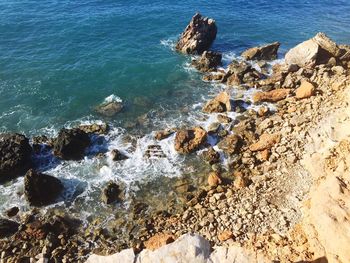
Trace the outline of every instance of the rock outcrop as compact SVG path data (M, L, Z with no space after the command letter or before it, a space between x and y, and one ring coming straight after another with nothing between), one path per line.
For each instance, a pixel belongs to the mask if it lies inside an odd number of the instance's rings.
M2 134L0 137L0 183L14 178L18 176L23 175L32 165L31 157L32 151L29 141L24 135L18 134Z
M297 64L300 67L313 67L320 64L326 64L332 57L336 58L341 58L342 52L338 45L323 33L318 33L316 36L300 44L288 51L285 57L285 61L287 65Z
M242 53L241 56L247 60L272 60L277 59L277 53L280 46L280 42L276 42L257 47L254 47L247 50Z
M192 65L198 70L202 72L207 72L216 70L217 67L221 65L222 58L222 54L217 52L209 51L204 51L200 58L196 59L192 61Z
M35 206L42 206L50 204L54 202L62 191L64 187L60 180L52 176L36 172L31 169L26 174L24 180L24 192L26 199L30 205Z
M216 37L217 32L217 28L214 20L206 17L202 17L201 14L197 13L193 17L189 24L181 35L176 45L176 49L181 52L187 54L201 54L205 51L209 49Z
M255 151L260 151L272 148L272 147L280 141L281 137L279 134L262 134L259 139L259 141L251 145L250 145L249 149L254 152Z
M228 70L224 77L223 76L222 82L226 83L229 86L235 86L247 83L248 84L253 82L263 77L263 74L262 74L254 68L248 63L244 61L239 62L235 60L231 62L232 63L228 66Z
M229 111L232 109L230 96L226 91L219 93L215 98L209 101L205 104L203 108L203 112L210 113L216 112L219 113Z
M90 139L87 133L77 128L72 129L63 129L59 132L58 136L55 140L54 145L54 154L59 157L65 160L79 160L84 157L84 153L86 149L90 144Z
M95 108L96 112L107 117L112 117L123 110L123 103L119 101L111 101L103 103Z
M195 128L187 130L180 130L176 133L175 142L175 150L180 153L185 154L190 153L195 151L206 142L207 134L207 133L203 128L199 127L195 127Z

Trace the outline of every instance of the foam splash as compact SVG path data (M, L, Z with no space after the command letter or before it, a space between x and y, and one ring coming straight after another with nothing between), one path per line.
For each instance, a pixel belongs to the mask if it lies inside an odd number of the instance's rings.
M104 99L104 103L119 102L119 103L123 102L121 98L113 94L111 94L111 95L107 97Z
M175 50L176 43L177 37L171 37L167 39L164 39L160 40L160 44L165 47L172 49L170 50Z

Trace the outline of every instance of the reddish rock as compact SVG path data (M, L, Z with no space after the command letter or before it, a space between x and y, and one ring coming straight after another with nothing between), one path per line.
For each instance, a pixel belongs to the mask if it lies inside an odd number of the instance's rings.
M222 182L221 178L220 177L218 172L211 172L208 177L208 182L209 186L211 186L215 187L221 184Z
M218 234L218 239L222 242L226 241L232 238L233 238L233 233L231 231L227 230L225 231L224 231Z
M315 86L311 83L307 81L303 81L305 82L302 82L299 88L297 88L295 92L296 96L297 99L301 99L308 98L314 95L315 90Z
M268 44L263 46L255 47L249 49L245 51L241 54L241 56L248 60L272 60L277 58L277 53L280 46L280 43L278 42L273 42L275 43Z
M222 112L231 111L231 103L230 96L226 91L219 93L215 98L207 102L205 106L203 108L203 112L211 113L216 112Z
M264 134L260 136L259 141L249 146L249 149L252 151L261 151L272 148L272 147L280 141L280 135L278 134Z
M171 243L174 242L176 237L172 234L162 233L157 233L144 243L144 244L146 248L153 251L163 246Z
M265 92L258 92L253 95L253 99L254 103L263 102L276 102L284 99L287 98L291 91L290 89L276 89L271 91Z
M199 147L205 143L207 137L207 133L203 128L199 127L195 127L195 128L187 130L181 130L176 133L175 142L175 146L174 146L176 151L182 154L185 154L190 153L196 151Z
M241 145L241 141L242 143L241 137L235 134L231 134L231 135L226 136L223 140L218 143L218 148L222 150L226 153L230 155L237 153Z

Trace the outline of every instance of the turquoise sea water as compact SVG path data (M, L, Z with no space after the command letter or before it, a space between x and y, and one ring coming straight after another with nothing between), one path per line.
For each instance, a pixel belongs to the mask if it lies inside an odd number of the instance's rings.
M78 202L95 209L91 202L97 198L99 188L109 179L117 179L128 185L132 182L165 176L170 177L196 170L190 166L178 166L189 161L174 152L171 139L160 142L168 158L157 163L149 163L142 158L148 144L154 143L150 131L168 126L180 126L187 123L201 123L200 104L219 89L201 81L201 76L187 66L191 58L175 53L172 48L175 41L196 11L217 20L218 34L213 49L223 52L226 63L246 48L269 42L278 41L282 42L280 57L290 48L320 31L325 32L339 43L350 43L350 1L346 0L305 0L207 1L197 0L161 1L89 0L81 1L55 0L51 1L3 0L0 4L0 131L14 131L32 135L44 133L54 135L62 126L88 120L98 120L107 121L113 125L112 132L106 137L108 149L119 148L128 153L131 159L122 164L100 161L95 158L87 158L80 163L62 163L52 159L47 167L41 165L41 169L62 179L67 189L61 200ZM126 105L125 111L112 118L104 118L95 113L94 107L113 94L121 98ZM12 183L0 188L0 208L22 203L24 197L17 194L22 184L22 177ZM166 180L153 183L149 196L169 191L163 187L172 183ZM120 136L131 131L140 135L132 146ZM136 184L133 189L142 189L142 185Z

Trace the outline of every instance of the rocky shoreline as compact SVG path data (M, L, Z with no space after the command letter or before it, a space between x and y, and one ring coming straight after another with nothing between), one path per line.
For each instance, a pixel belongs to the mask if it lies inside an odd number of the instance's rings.
M200 152L204 162L211 166L211 171L207 176L208 182L197 190L187 184L179 185L184 199L181 211L159 211L149 214L145 205L141 202L135 204L129 217L109 222L115 232L108 231L96 221L87 226L69 215L53 210L45 214L35 207L31 212L19 215L15 206L7 211L7 218L0 218L0 232L1 262L84 262L90 254L111 254L131 246L136 254L146 248L152 250L169 243L186 233L199 233L213 245L246 247L270 259L285 262L310 261L323 257L332 258L333 262L348 262L349 254L341 250L343 243L338 243L338 247L327 243L324 234L320 230L323 225L309 220L323 249L315 249L306 231L300 229L300 223L305 221L306 213L302 213L303 202L318 179L312 177L305 161L310 152L310 141L322 122L332 114L348 110L347 88L350 84L350 46L338 45L322 33L298 45L286 54L284 62L270 67L269 61L277 58L279 42L252 48L242 53L242 60L235 60L225 69L221 68L222 55L209 49L217 34L216 21L196 14L181 36L176 48L182 53L199 55L191 62L194 68L203 73L203 80L224 84L226 89L206 103L202 110L217 117L207 130L202 127L173 128L156 132L154 138L160 141L175 134L174 149L180 154L186 155ZM62 129L55 139L39 136L31 140L20 134L1 135L0 146L0 180L5 181L25 174L24 186L26 199L32 206L40 207L54 202L62 187L58 178L36 171L31 160L32 152L46 150L62 160L80 160L84 157L86 148L91 144L91 136L99 136L108 132L108 125L91 124L71 129ZM102 201L107 204L123 200L123 189L114 182L109 182L102 191ZM145 153L145 158L167 158L158 145L149 145ZM110 114L121 111L123 106L111 103L98 110ZM231 95L233 90L238 94L250 89L254 91L251 102ZM116 148L112 153L115 162L126 160L126 156ZM338 175L343 183L344 193L349 193L349 177ZM230 118L227 112L236 112L240 114L237 119ZM336 164L342 152L330 161ZM322 206L315 197L311 197L312 202ZM255 105L252 109L246 110L245 104ZM350 223L348 217L344 225ZM350 214L344 209L346 217ZM103 156L106 152L96 153ZM317 144L313 150L317 152ZM222 164L224 158L227 165ZM258 67L253 66L252 60Z

